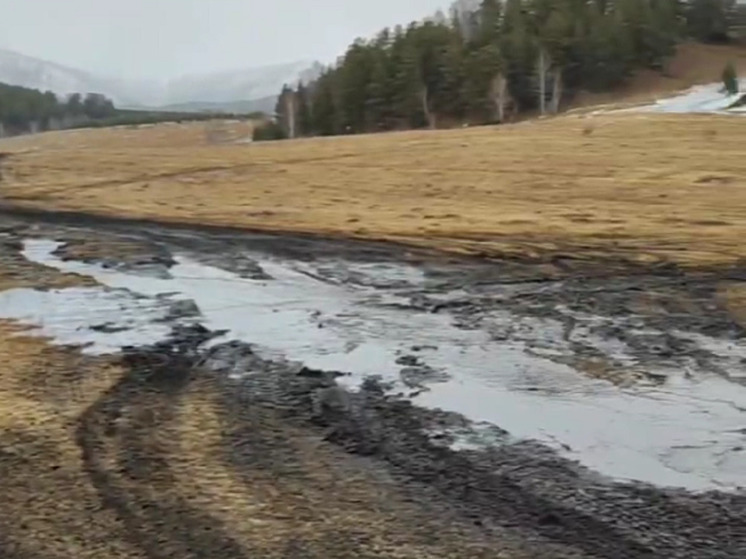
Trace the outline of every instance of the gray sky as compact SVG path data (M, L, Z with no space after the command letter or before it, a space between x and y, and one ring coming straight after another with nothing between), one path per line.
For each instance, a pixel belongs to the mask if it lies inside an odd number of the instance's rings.
M98 73L129 78L171 77L187 73L197 73L309 59L331 62L357 36L371 36L382 27L425 17L448 2L439 0L246 0L0 0L0 46L38 57Z

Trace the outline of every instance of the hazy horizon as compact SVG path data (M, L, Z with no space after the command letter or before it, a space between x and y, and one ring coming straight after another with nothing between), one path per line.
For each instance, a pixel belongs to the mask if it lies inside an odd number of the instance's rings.
M449 3L438 0L409 0L405 2L388 0L357 5L345 0L319 0L310 7L296 0L276 0L270 3L252 0L70 0L63 2L57 0L0 0L0 47L100 75L140 80L169 79L192 74L213 73L247 67L256 67L310 60L329 63L336 59L356 37L370 37L384 27L407 23L430 15Z

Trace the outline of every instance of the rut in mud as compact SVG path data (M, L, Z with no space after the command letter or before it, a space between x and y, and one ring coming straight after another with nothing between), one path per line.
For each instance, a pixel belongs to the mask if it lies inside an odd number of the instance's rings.
M77 436L86 469L98 491L103 505L114 510L125 526L128 540L152 559L169 557L204 558L224 555L236 558L266 556L271 539L259 518L245 519L260 524L253 537L236 541L226 525L185 498L177 472L182 458L168 449L180 408L190 391L216 390L225 415L215 463L224 463L237 472L247 494L256 493L256 482L264 472L304 483L314 482L291 435L310 423L310 395L316 387L333 384L333 377L306 371L286 376L288 390L281 405L264 395L258 397L201 366L208 359L219 359L220 349L205 352L199 348L213 336L204 329L194 328L177 332L172 339L149 348L127 348L122 360L130 372L81 416ZM482 531L435 501L425 506L426 497L412 495L415 504L397 511L395 502L389 503L393 511L402 515L400 531L409 535L399 535L403 545L421 546L434 556L456 553L460 546L468 545L472 557L495 557L499 550L511 549L510 557L523 557L518 537ZM329 515L328 504L308 502L288 513L298 515L296 534L277 533L279 557L349 557L351 553L363 557L392 556L382 548L376 552L368 534L351 532L346 526L315 528L315 535L304 529L304 518ZM438 507L444 521L452 525L434 526L428 507ZM546 548L564 553L562 547L546 542ZM283 500L282 487L285 481L273 498ZM251 355L249 348L243 348L242 355ZM431 530L437 530L441 537L433 537Z
M269 556L394 557L396 547L434 557L459 556L468 544L468 557L736 558L746 554L746 496L740 491L745 423L743 329L718 294L721 282L746 278L740 268L687 272L671 267L626 266L622 274L587 263L562 261L548 268L519 262L444 261L430 254L377 245L206 232L97 225L95 241L89 229L39 223L34 229L21 222L5 234L26 243L25 254L38 264L94 278L99 287L38 293L26 289L0 293L0 310L66 343L86 342L85 352L100 353L133 340L121 358L126 374L80 415L76 436L87 471L103 503L123 523L128 540L150 557ZM368 532L359 524L344 525L357 502L389 519ZM319 396L338 386L350 388L341 405L317 405ZM203 445L182 434L185 423L207 434ZM249 512L235 517L220 508L221 499ZM212 466L195 471L192 450Z
M173 348L161 347L156 355L147 360L125 357L125 363L132 367L131 372L82 415L76 439L81 448L84 467L99 493L103 506L112 508L123 523L128 538L133 545L142 549L149 558L158 559L177 556L187 558L207 557L221 554L238 559L255 555L237 544L219 523L168 491L174 484L168 461L154 444L160 431L173 419L173 402L189 380L191 365L183 355L168 355ZM162 489L156 495L151 491L154 485Z
M240 381L221 380L224 409L247 418L259 408L281 422L315 424L328 440L350 452L383 460L412 495L421 488L420 502L435 495L483 529L517 530L529 541L559 544L584 556L612 558L649 557L731 557L734 550L744 549L743 508L746 502L742 497L723 495L694 496L683 493L668 493L650 488L600 483L552 454L530 444L483 452L454 452L426 435L432 428L458 424L461 418L414 408L409 403L387 395L373 382L354 397L350 413L327 409L321 417L313 416L312 393L334 384L334 375L265 361L252 353L250 348L236 344L199 349L209 334L199 330L178 333L174 340L153 347L127 351L124 358L132 372L82 416L78 438L88 470L106 505L114 508L125 523L131 538L154 558L170 556L201 557L218 550L233 557L251 556L251 550L241 550L219 524L179 499L169 496L169 461L159 452L158 433L173 420L173 407L190 383L199 383L206 367L218 371L232 369L236 360L273 377L255 375ZM261 466L280 470L293 460L279 448L269 449L263 433L257 433L257 414L245 426L235 426L225 439L225 458L244 471ZM156 497L147 489L156 483L161 489ZM156 538L150 530L153 526L163 526Z

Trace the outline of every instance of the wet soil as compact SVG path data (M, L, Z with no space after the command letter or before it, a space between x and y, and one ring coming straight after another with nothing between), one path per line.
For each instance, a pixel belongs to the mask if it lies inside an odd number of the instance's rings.
M6 224L0 228L0 255L2 270L0 277L0 290L8 289L25 285L33 285L39 288L47 289L77 286L90 286L96 283L90 276L74 274L63 274L58 271L26 260L21 254L23 233L29 228L21 224Z
M303 481L304 474L296 470L294 453L282 439L284 431L306 430L352 454L371 460L374 468L384 466L415 509L433 511L471 533L469 557L498 557L488 548L495 544L513 553L529 553L533 557L738 557L746 548L744 517L746 497L719 493L696 495L627 484L608 484L534 443L496 448L488 452L459 452L443 447L443 441L428 435L435 430L463 425L462 417L413 407L408 401L389 396L373 381L352 397L350 410L324 409L320 416L313 412L313 393L334 386L334 375L271 362L254 355L250 347L234 343L201 351L200 345L210 334L199 328L177 332L171 342L125 351L124 361L132 373L83 416L78 434L86 465L103 497L129 525L128 533L154 557L161 557L140 528L170 517L180 521L164 525L165 537L177 542L179 555L192 557L196 546L241 557L230 536L211 524L211 520L180 504L146 503L137 493L139 487L168 477L168 460L158 455L163 451L151 439L161 424L172 420L167 409L190 384L219 386L219 400L226 427L221 451L225 460L245 477L258 468ZM315 542L298 535L293 544L307 556L345 556L352 551L371 557L391 555L367 555L364 546L347 541ZM119 451L119 468L129 480L129 495L117 498L117 484L93 450L105 448L106 436L121 440L126 452ZM237 360L254 373L237 382L222 373L232 370ZM143 426L127 418L145 413L156 417ZM200 541L192 536L198 528L216 535ZM147 511L129 519L132 505ZM271 424L277 431L265 430Z
M175 327L169 340L146 347L126 348L120 360L123 375L75 417L75 436L85 472L103 508L114 513L124 544L144 557L458 557L733 558L746 556L746 495L738 492L691 492L637 483L617 483L585 468L538 442L524 441L459 449L456 434L473 433L476 427L463 416L415 405L410 394L397 393L372 377L338 403L318 403L346 372L322 371L259 354L249 342L207 343L218 334L200 325ZM425 275L426 290L401 278L357 274L354 268L321 267L320 282L397 289L397 301L386 303L418 312L449 315L464 330L488 329L493 339L517 339L539 353L548 341L534 331L534 320L552 320L562 325L550 341L570 350L545 354L592 376L625 386L666 383L665 370L713 371L736 384L743 383L740 358L697 344L697 336L711 336L724 343L741 341L745 331L717 295L720 284L746 281L746 268L683 270L673 266L596 262L563 257L544 262L462 260L390 245L175 228L64 216L44 220L5 216L5 244L33 237L61 240L58 256L142 274L167 277L177 252L252 280L272 277L249 253L261 252L307 262L330 258L365 264L408 261ZM409 390L425 390L443 374L420 358L429 341L426 337L398 360ZM0 544L19 540L12 526L0 523ZM497 328L488 318L507 311L519 318ZM17 250L2 250L2 262L20 258ZM493 425L492 440L509 439L509 434ZM209 469L194 467L197 447ZM622 341L625 354L607 348Z

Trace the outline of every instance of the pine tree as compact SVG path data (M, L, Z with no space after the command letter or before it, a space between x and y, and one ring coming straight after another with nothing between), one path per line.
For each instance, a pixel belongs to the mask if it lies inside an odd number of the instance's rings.
M690 0L685 11L685 17L689 33L698 40L710 42L727 42L730 19L736 4L735 0Z
M296 124L297 115L296 108L296 94L294 90L286 84L284 85L281 93L277 101L275 109L275 119L277 123L282 130L285 136L289 138L295 138L297 133Z
M312 128L315 134L323 136L333 135L338 133L337 119L334 95L334 73L328 69L316 81L312 97L311 112L311 116Z
M313 130L310 108L310 101L308 91L305 85L301 82L298 86L296 94L297 104L297 121L298 135L303 136L311 135Z

